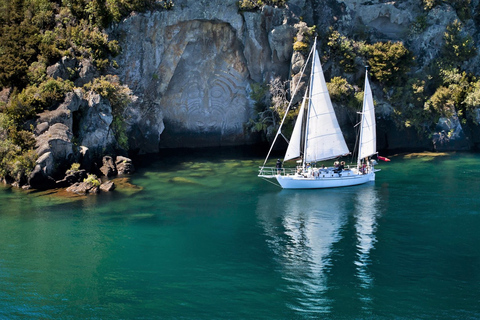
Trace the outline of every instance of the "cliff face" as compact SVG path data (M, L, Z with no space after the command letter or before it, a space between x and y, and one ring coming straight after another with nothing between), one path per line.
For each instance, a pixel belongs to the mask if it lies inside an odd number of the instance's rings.
M266 82L274 74L288 75L294 29L284 23L286 11L267 7L262 13L249 13L239 14L236 0L198 1L176 1L175 10L133 15L111 31L121 42L123 52L117 61L120 66L118 72L121 80L130 87L139 98L130 110L129 122L134 133L130 140L132 147L142 152L155 152L159 147L195 147L245 144L253 141L244 132L243 126L253 115L253 102L250 98L250 82Z
M117 59L119 67L116 71L122 82L128 86L138 98L129 108L127 118L130 149L145 153L154 152L163 147L194 147L236 145L253 142L252 137L245 133L244 125L254 114L254 101L250 100L251 83L267 83L274 77L288 78L292 64L292 47L297 31L294 26L303 19L308 25L315 25L324 32L332 25L345 34L368 33L374 41L403 41L418 59L411 73L420 72L437 56L442 43L446 26L459 18L450 5L441 5L429 11L426 17L428 23L419 33L412 29L415 22L424 13L418 2L383 2L291 0L285 9L265 7L259 12L239 12L236 0L176 0L174 10L132 15L109 31L112 36L119 40L123 51ZM398 133L391 119L393 107L388 103L384 92L374 86L379 126L379 148L432 148L436 138L419 138L410 128ZM448 137L458 140L454 143L445 145L447 149L470 149L477 141L466 141L461 124L451 119L440 119L439 132L446 129L454 133ZM478 73L478 56L465 65L465 70ZM328 76L335 73L336 66L326 63L324 70ZM477 34L475 25L467 24L472 34ZM341 108L337 108L337 113L347 112ZM349 119L347 115L340 115L340 119ZM340 120L342 127L349 122ZM319 43L327 41L320 38Z

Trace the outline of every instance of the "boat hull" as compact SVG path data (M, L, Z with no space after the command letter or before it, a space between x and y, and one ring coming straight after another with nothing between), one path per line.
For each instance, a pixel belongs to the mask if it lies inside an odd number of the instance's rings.
M313 189L332 188L352 186L358 185L366 183L370 181L375 181L375 172L371 172L366 174L362 174L344 175L340 176L337 174L333 176L325 177L305 177L301 175L290 175L292 176L276 175L275 177L282 188L287 189Z

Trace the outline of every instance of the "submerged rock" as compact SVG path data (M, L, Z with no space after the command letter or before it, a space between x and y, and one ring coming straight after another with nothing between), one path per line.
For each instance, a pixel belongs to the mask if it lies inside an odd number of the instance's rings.
M115 185L113 181L106 181L100 185L100 190L104 192L109 192L114 190L115 189Z

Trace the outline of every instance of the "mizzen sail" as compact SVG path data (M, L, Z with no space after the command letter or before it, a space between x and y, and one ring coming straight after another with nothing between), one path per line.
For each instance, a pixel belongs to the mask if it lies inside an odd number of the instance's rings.
M359 145L358 162L362 159L370 156L376 154L376 136L375 113L373 99L371 88L368 79L368 72L365 78L365 85L363 106L361 116L362 117L361 121L360 136Z

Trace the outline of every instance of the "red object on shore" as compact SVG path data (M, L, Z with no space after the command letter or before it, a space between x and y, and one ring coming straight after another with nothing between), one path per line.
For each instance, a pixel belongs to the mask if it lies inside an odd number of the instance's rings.
M385 157L379 156L378 155L378 159L384 161L388 162L391 161L391 160Z

